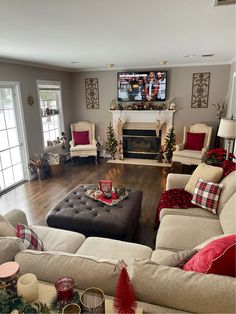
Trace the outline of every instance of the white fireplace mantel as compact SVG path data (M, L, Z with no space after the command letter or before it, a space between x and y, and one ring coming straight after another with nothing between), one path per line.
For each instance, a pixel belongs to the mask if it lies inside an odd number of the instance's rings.
M162 125L165 125L165 133L171 128L173 124L174 114L177 110L142 110L138 111L132 110L109 110L112 114L112 121L114 130L117 136L118 132L117 127L119 119L121 119L123 124L133 123L137 123L137 125L140 123L147 124L151 124L155 127L159 121ZM162 142L163 142L165 134L162 134Z

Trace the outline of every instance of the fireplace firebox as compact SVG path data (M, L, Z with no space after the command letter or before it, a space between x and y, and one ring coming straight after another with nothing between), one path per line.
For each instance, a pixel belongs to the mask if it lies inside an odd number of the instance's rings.
M155 130L151 130L129 129L123 129L123 145L124 157L132 158L151 159L155 159L160 149L161 141L161 129L160 131L158 135L158 137Z

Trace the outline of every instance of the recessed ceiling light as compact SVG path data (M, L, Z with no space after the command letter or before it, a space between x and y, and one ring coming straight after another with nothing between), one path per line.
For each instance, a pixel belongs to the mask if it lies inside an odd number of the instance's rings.
M164 60L159 62L161 63L159 64L164 65L168 63L168 61L166 60Z
M81 62L78 61L71 61L71 64L77 64Z
M107 64L107 67L112 68L116 65L114 64Z
M197 56L195 54L191 54L189 55L185 55L186 58L192 58Z
M202 54L202 57L213 57L214 55L214 53L211 53L207 54Z

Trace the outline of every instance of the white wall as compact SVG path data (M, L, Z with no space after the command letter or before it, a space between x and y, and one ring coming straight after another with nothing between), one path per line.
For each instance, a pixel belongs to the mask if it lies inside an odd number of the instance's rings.
M178 108L178 110L175 115L174 123L178 141L182 140L182 134L183 126L193 123L200 122L204 122L210 125L216 126L216 111L212 104L219 100L226 99L228 91L230 70L230 65L219 65L215 66L180 67L167 68L168 74L168 98L174 98ZM86 120L96 122L96 136L101 136L104 140L106 137L106 128L110 121L112 121L112 116L109 110L110 103L112 99L116 98L117 88L117 71L90 71L86 72L72 73L72 79L73 119L72 117L73 122L80 120ZM208 108L204 109L195 109L191 108L192 78L193 73L197 73L200 72L211 72L210 83ZM100 109L86 109L85 88L84 79L96 77L99 79L99 89Z
M50 70L41 68L0 62L0 81L18 81L20 84L22 98L23 108L29 152L30 155L34 153L41 153L43 150L43 146L41 130L41 125L40 114L37 91L36 80L45 80L60 81L62 88L62 97L64 116L65 130L69 137L69 129L72 117L71 114L71 73L68 73L61 71ZM27 98L30 94L34 99L34 105L30 106L27 103Z

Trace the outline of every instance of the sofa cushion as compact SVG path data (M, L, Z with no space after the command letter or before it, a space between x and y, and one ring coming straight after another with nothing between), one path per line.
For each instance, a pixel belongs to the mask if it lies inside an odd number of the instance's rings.
M193 197L191 202L193 204L203 208L215 214L216 214L217 209L219 201L219 199L223 186L222 184L219 184L202 180L203 179L198 179L194 191Z
M236 191L236 171L234 171L232 172L224 178L222 179L220 183L223 184L223 188L219 201L218 210L217 212L219 216L225 204L231 197Z
M220 218L219 216L221 226L225 234L235 233L236 235L236 205L235 207L236 201L236 191L226 203L224 206L224 207L220 214Z
M106 257L106 258L118 261L122 259L128 264L128 270L131 275L132 273L132 266L134 258L142 258L147 259L151 258L152 252L151 248L143 245L104 238L90 237L85 240L85 241L81 246L76 253L77 254L85 256L94 256L98 258L102 258Z
M0 236L3 237L9 236L10 237L16 237L16 229L10 224L6 218L1 215L0 216Z
M236 257L236 235L228 235L228 236L212 241L208 244L190 259L183 267L184 270L210 274L216 274L235 277L236 273L235 263Z
M234 278L216 275L208 275L192 272L186 272L179 268L164 266L149 260L134 260L132 283L138 300L147 302L153 304L158 304L164 306L197 313L234 313L235 309L235 296L236 282Z
M189 250L182 250L184 251L175 252L171 255L164 257L163 258L160 262L161 266L162 265L173 267L180 267L182 266L194 256L197 252L197 250L193 249Z
M191 207L189 208L163 208L160 213L160 220L162 220L164 216L169 215L175 215L188 216L199 217L203 217L213 219L218 219L218 215L216 215L210 212L198 207Z
M118 271L115 271L117 263L117 261L107 260L109 259L90 258L67 253L47 252L42 252L29 250L25 250L16 255L15 260L20 266L20 274L30 273L34 273L39 281L40 280L55 283L58 278L68 276L73 278L76 284L79 289L85 289L89 287L98 287L104 291L104 293L114 295L118 277Z
M31 227L34 232L40 237L44 244L44 250L47 251L56 251L70 253L75 253L84 241L85 240L85 236L79 233L60 229L52 228L44 226L38 226L32 225Z
M196 249L198 251L202 249L208 244L214 240L220 239L228 236L229 235L234 235L232 234L221 234L223 235L215 236L206 240L198 245L193 249Z
M209 219L201 217L184 216L176 215L166 215L162 220L157 234L156 243L156 249L166 249L176 251L184 250L193 248L197 245L210 238L217 235L221 235L223 232L218 219Z
M0 237L0 264L2 264L6 262L13 261L17 253L23 250L25 250L25 248L20 239L16 237Z
M198 179L200 178L204 180L217 183L221 178L223 173L223 169L221 167L217 167L205 164L206 163L201 163L194 171L185 187L185 191L186 191L192 194L194 193L194 190Z
M163 265L162 262L162 260L173 255L174 253L175 255L175 252L168 250L162 249L164 250L158 249L157 249L153 251L151 258L151 260L159 264Z

